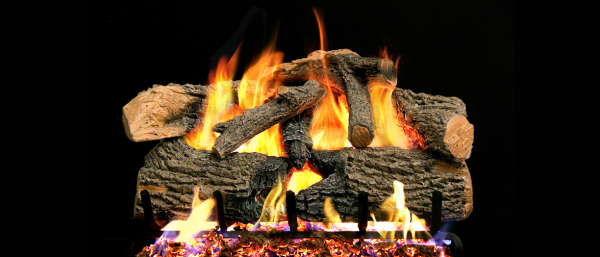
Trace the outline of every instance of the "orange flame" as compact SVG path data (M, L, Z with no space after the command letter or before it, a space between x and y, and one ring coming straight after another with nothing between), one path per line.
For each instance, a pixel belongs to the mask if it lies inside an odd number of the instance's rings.
M270 67L274 67L283 62L283 53L275 50L275 41L273 38L254 62L252 66L245 72L238 89L239 106L242 111L254 108L263 104L276 96L276 90L281 85L281 81L276 80L272 80L268 77L260 77L266 69ZM280 125L276 124L270 128L254 137L243 145L238 151L241 152L256 152L265 154L271 156L286 156L283 147L283 138L279 130Z
M292 168L292 174L289 179L287 187L287 191L293 191L297 195L299 191L305 189L314 184L322 180L322 177L312 166L307 160L302 170L297 170L296 168Z
M410 138L405 134L403 129L400 125L397 118L397 110L393 107L391 95L392 95L394 88L384 82L373 81L369 83L369 90L371 97L373 112L373 118L375 129L375 137L369 147L397 146L405 149L409 149L413 148Z
M212 131L213 126L218 123L232 119L236 112L227 112L233 106L233 92L232 81L233 73L236 67L240 49L239 45L236 51L229 61L223 55L219 60L218 64L215 70L210 71L208 76L209 84L212 86L207 97L209 103L205 106L203 122L184 137L187 144L197 149L207 150L211 150L218 133Z
M351 146L347 139L348 131L348 121L349 113L346 98L339 90L333 90L334 88L339 89L341 85L336 85L327 78L308 78L320 81L321 86L326 90L327 95L319 104L315 109L313 115L310 132L313 142L313 149L318 150L337 150L347 146ZM327 51L327 41L321 12L316 8L312 8L316 17L319 29L321 51ZM327 70L327 64L321 55L321 65L323 69Z
M312 10L315 15L319 29L320 41L320 50L326 51L328 49L327 44L327 42L324 23L323 22L322 14L320 10L315 7L313 7Z

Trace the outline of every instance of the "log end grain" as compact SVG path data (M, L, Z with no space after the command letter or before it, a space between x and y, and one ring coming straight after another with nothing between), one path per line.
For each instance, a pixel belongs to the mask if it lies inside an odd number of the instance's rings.
M372 143L374 137L368 128L358 125L352 127L352 131L349 140L352 145L357 148L362 148L366 147Z
M472 146L474 139L474 128L473 124L469 123L465 116L461 115L455 117L448 122L444 139L444 142L447 146L447 148L455 158L461 159L465 159L469 157Z
M465 185L462 185L462 193L460 198L454 199L454 201L459 201L462 209L462 211L457 211L458 216L454 218L458 220L463 220L467 218L472 213L473 209L473 188L470 173L465 161L461 162L463 163L455 164L456 163L451 164L443 162L439 162L432 168L432 172L441 173L451 173L456 178L463 181Z
M127 136L131 141L138 142L181 136L188 132L190 128L190 123L195 123L198 117L199 105L200 107L203 99L195 95L188 94L187 90L180 86L172 85L170 86L157 86L139 94L122 108L122 121Z

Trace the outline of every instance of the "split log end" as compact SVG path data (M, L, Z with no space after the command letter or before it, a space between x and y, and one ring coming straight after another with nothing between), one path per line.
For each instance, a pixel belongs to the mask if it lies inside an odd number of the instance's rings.
M454 157L460 159L466 159L469 157L472 146L474 139L474 128L473 124L469 123L465 116L460 115L451 119L448 123L446 129L446 133L444 139L444 143L446 144L447 148Z
M139 94L122 108L122 121L127 136L131 141L138 142L157 140L172 137L176 137L184 135L189 131L191 124L198 120L198 112L202 103L202 99L200 96L191 94L186 88L178 85L170 85L166 86L156 86Z
M374 138L374 137L368 128L364 127L360 125L355 125L357 126L352 127L352 132L351 132L349 140L352 145L357 148L362 148L366 147L371 144Z

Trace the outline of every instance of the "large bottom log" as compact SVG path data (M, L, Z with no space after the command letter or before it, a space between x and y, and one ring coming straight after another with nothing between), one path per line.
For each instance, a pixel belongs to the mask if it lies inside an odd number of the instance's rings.
M427 152L418 149L406 150L395 147L357 149L345 148L338 151L312 151L310 160L314 167L320 171L325 179L298 193L297 198L297 207L298 217L310 221L324 221L323 202L329 197L343 221L356 221L358 192L367 192L369 196L369 208L378 215L378 220L384 219L378 212L379 206L393 194L393 180L403 182L407 208L424 219L431 214L431 196L434 191L440 191L443 195L442 221L461 220L467 218L472 210L472 189L470 175L465 163L449 163L435 159ZM204 200L210 198L215 190L220 190L224 196L225 219L230 221L253 222L258 220L262 211L264 198L271 188L277 184L278 178L285 180L292 166L285 157L271 157L257 153L234 153L223 159L205 150L198 150L188 146L180 137L161 141L146 157L145 164L138 173L138 192L135 208L135 217L144 218L140 192L145 189L150 192L155 217L161 221L184 220L190 215L194 190L199 190L199 199Z
M143 218L143 210L140 192L147 189L150 193L154 215L160 223L176 220L185 220L190 216L194 191L198 189L198 195L201 200L211 198L214 191L218 190L222 192L224 200L225 219L230 221L253 222L259 219L263 206L263 199L271 188L277 184L279 177L283 181L291 167L284 157L273 157L258 153L234 153L224 159L219 158L208 150L198 150L187 145L182 138L170 138L162 141L145 157L145 164L138 173L138 182L134 217Z
M456 221L466 219L473 210L472 187L470 175L465 162L459 163L450 163L436 159L428 152L416 149L407 150L388 146L389 147L356 149L344 148L339 151L312 151L311 156L311 161L317 170L326 171L327 178L298 193L297 197L298 217L307 220L324 220L323 204L326 198L330 198L342 221L357 221L358 205L358 192L365 192L369 194L369 209L376 214L376 218L380 220L387 218L379 211L379 206L393 194L393 181L397 180L403 183L406 205L411 212L425 218L431 215L431 198L434 191L439 191L443 194L442 221Z

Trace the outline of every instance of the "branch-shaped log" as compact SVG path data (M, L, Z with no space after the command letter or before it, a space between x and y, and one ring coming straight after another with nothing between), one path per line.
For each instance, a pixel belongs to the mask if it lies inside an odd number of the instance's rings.
M376 80L388 84L393 87L396 83L396 69L391 60L366 57L361 57L356 53L346 49L325 52L320 50L313 52L306 58L283 64L265 70L264 77L269 76L273 79L278 79L286 82L313 79L343 91L347 99L349 110L348 140L357 148L367 147L372 141L374 137L374 129L373 114L367 82Z
M186 220L191 212L194 190L198 191L198 196L202 201L212 197L214 191L218 190L223 193L224 201L225 219L229 221L254 222L259 219L263 207L264 199L272 187L278 183L278 179L285 181L290 166L285 158L268 156L258 153L235 153L224 159L218 158L209 151L195 149L186 144L183 139L179 137L166 139L160 142L145 158L145 165L139 171L134 217L143 219L143 209L140 192L146 189L150 192L153 214L160 223L164 224L173 220Z
M212 151L221 158L224 158L248 140L265 130L276 124L284 121L294 116L315 105L327 95L325 91L317 81L308 81L303 86L295 87L288 87L282 86L278 88L278 97L267 103L245 111L240 115L228 121L215 125L213 131L221 133L215 141Z
M146 91L141 92L127 104L122 108L122 120L127 137L134 142L140 142L182 136L189 132L203 120L203 111L207 103L205 99L209 92L218 85L213 84L209 85L197 85L187 84L183 85L171 83L165 86L161 85L155 85ZM237 88L240 82L238 81L233 81L234 96L237 97Z
M443 195L443 204L442 217L443 221L450 221L463 220L469 216L473 209L472 188L470 174L465 163L452 163L437 159L430 153L416 149L407 150L396 147L382 147L357 149L344 148L339 151L312 151L311 156L311 161L314 167L322 173L326 178L306 189L300 191L297 197L298 217L307 220L321 221L325 218L323 204L326 198L331 198L334 206L343 221L356 221L358 209L357 202L359 192L365 192L369 194L369 209L375 213L378 220L385 220L385 215L379 211L380 205L393 194L393 181L398 180L404 184L404 192L407 206L411 212L425 219L431 214L431 196L434 191L440 191Z
M312 148L312 140L308 132L312 116L311 109L306 111L283 122L281 128L283 137L284 149L287 157L296 169L301 170L310 156L310 151Z
M452 161L459 162L469 158L471 153L474 136L474 126L467 120L466 107L463 101L456 97L450 97L420 93L417 94L410 90L396 88L392 95L392 102L403 116L406 121L422 135L425 140L425 148L436 152L440 154L444 157Z

